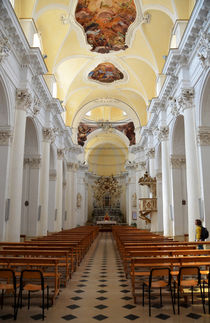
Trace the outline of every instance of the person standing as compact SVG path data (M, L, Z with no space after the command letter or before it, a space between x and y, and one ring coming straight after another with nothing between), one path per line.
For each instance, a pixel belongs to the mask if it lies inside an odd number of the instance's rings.
M204 239L202 239L202 223L200 219L196 219L195 221L196 229L196 241L204 241ZM202 245L198 245L198 249L203 249L203 245L201 244Z

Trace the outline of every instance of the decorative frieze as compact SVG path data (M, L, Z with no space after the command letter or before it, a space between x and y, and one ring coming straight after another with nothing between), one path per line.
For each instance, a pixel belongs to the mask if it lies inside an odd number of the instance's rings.
M1 32L0 37L0 63L9 56L11 49L10 47L8 38L6 38Z
M48 142L53 142L55 139L55 134L53 129L51 128L44 128L42 129L43 141Z
M64 149L57 149L57 157L59 160L63 160L64 156Z
M207 32L205 32L201 34L201 38L199 43L199 47L200 46L197 54L204 69L205 68L210 66L210 34Z
M160 141L164 141L168 140L169 132L169 127L167 126L166 126L159 128L158 137L158 138Z
M17 89L16 92L16 107L21 110L27 111L31 106L33 102L33 100L31 92L27 89Z
M197 141L198 145L203 146L210 146L210 128L208 127L200 127L199 129L198 127L197 136Z
M186 109L192 108L194 105L194 101L193 103L194 97L194 89L192 88L182 88L181 90L181 94L177 100L179 108L183 111Z
M170 160L172 168L174 169L181 168L186 162L185 156L171 156Z
M5 146L9 145L12 138L12 130L10 129L0 128L0 146Z

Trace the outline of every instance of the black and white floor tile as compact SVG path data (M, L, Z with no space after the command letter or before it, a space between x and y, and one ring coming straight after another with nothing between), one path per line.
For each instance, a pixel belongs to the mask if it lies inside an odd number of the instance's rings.
M148 303L146 298L144 308L141 304L141 297L137 298L137 304L134 304L131 292L131 285L130 280L125 278L120 258L112 234L108 232L102 232L94 242L90 249L75 273L73 274L71 279L66 288L63 288L53 307L46 311L46 315L45 322L52 323L61 323L67 321L75 323L96 323L101 321L107 323L128 323L132 321L139 322L149 323L165 321L175 323L201 322L205 323L210 322L210 315L204 315L202 311L202 306L198 304L180 307L180 315L173 315L170 299L163 299L163 307L159 306L158 297L152 296L152 317L148 316ZM29 311L25 305L18 313L17 322L28 323L42 320L40 307L32 305ZM4 306L3 310L0 309L0 322L13 321L12 308L8 306Z

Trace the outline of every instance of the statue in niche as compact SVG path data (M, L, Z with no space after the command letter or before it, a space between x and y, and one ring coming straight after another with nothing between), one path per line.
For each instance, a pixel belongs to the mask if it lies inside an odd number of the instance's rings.
M80 193L78 193L77 196L77 208L80 208L81 206L82 197Z

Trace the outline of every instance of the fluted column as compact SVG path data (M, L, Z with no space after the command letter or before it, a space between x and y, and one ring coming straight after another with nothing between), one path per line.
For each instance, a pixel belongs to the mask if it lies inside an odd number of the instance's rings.
M196 139L195 118L194 93L194 89L182 89L180 97L178 99L178 103L183 111L184 113L185 137L186 166L187 183L188 219L188 226L189 240L192 241L195 239L195 219L200 218L199 201L201 196L200 191L200 183L198 163L198 155Z
M62 228L62 213L63 207L62 209L63 197L63 164L64 150L62 149L57 149L57 173L56 192L56 201L57 217L55 223L55 231L60 231Z
M42 134L43 134L42 149L42 161L41 165L40 184L40 203L41 211L40 216L38 219L38 235L47 235L48 223L48 210L49 188L49 178L50 156L50 144L53 139L54 134L52 129L50 128L44 128Z
M24 149L25 139L26 117L26 113L27 109L31 106L32 102L32 96L30 92L26 89L23 90L17 90L16 97L15 125L14 130L10 168L10 175L9 194L11 201L10 206L10 210L9 219L7 223L7 232L6 236L8 241L20 241L21 215L22 188L23 171Z
M12 134L12 130L9 128L1 127L0 130L0 189L0 208L1 212L0 221L0 241L6 240L5 239L5 221L7 221L7 218L9 210L9 201L8 199L6 203L7 186L9 173L9 156Z
M162 163L162 189L163 211L163 224L164 236L168 236L172 235L172 223L170 206L171 204L171 187L170 166L169 145L169 141L168 137L169 131L168 127L160 127L159 137L161 141Z

